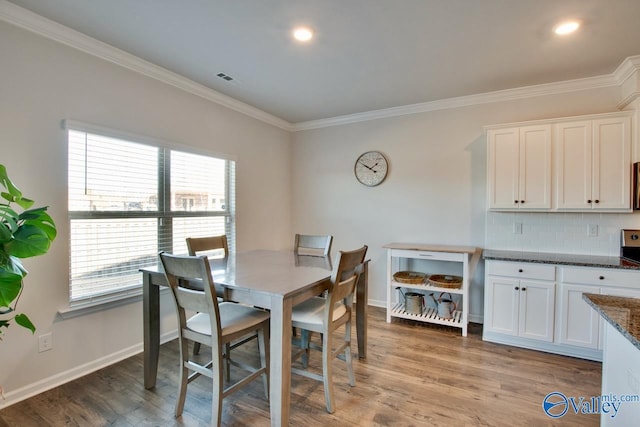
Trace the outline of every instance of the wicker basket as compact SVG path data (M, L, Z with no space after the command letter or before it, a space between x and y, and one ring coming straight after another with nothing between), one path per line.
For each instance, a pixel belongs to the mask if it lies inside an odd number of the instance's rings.
M426 273L407 271L401 271L396 273L392 276L396 282L408 284L424 284L426 277Z
M461 288L462 281L462 277L458 276L448 275L431 275L428 280L430 285L442 288L457 289Z

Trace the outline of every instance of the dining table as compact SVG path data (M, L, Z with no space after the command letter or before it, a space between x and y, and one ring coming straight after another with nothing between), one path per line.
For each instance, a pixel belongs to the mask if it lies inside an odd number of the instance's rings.
M212 276L216 285L221 287L226 300L263 308L270 311L270 417L272 426L285 426L289 424L291 372L292 307L308 299L321 294L328 288L332 265L330 258L295 254L291 251L263 250L255 250L243 252L231 253L225 261L211 261ZM139 269L143 276L143 309L144 383L146 389L155 387L158 367L160 340L160 289L168 286L161 265ZM356 287L355 317L358 358L366 358L367 336L368 260L363 263Z

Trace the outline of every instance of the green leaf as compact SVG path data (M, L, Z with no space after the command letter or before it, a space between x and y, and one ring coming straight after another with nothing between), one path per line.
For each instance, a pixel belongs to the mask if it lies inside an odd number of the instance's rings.
M0 222L4 223L4 224L12 233L16 231L18 227L18 220L19 216L17 212L16 212L10 207L6 205L0 205Z
M32 225L42 230L52 242L56 238L57 232L53 218L46 212L47 207L42 207L25 211L19 215L19 220L24 220L24 225Z
M26 258L45 254L50 248L51 241L46 233L37 226L29 224L24 224L14 233L14 240L5 244L5 250L10 254L19 258Z
M5 166L0 164L0 183L3 185L10 195L17 199L22 198L22 193L13 183L8 176Z
M15 320L17 324L25 328L29 329L34 334L36 329L35 326L30 320L27 315L23 314L19 314L15 316Z
M0 270L0 308L8 308L19 295L22 288L22 276L5 270Z

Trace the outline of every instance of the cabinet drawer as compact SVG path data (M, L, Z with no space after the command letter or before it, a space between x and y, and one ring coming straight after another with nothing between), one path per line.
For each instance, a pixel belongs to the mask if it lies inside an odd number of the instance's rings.
M423 259L430 260L453 261L463 262L465 254L461 253L456 253L438 252L430 251L408 250L394 249L390 251L392 257L404 258Z
M555 280L555 266L546 264L515 262L501 261L488 261L486 264L486 270L487 274L501 276L552 281Z
M601 286L613 286L611 285L626 287L640 288L640 272L620 269L594 268L582 268L564 267L560 269L560 278L563 283L585 284Z

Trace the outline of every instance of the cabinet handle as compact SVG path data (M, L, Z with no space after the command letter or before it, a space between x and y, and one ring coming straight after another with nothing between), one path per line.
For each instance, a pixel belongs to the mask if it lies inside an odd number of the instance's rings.
M518 272L521 273L523 272L523 269L519 269Z
M595 200L595 202L597 205L600 201L599 200Z
M526 291L526 287L524 287L520 290L525 291Z
M593 201L589 199L588 201L587 199L587 203L591 204L592 202Z
M603 276L599 276L600 281L601 280L604 280L605 277Z
M518 289L519 291L519 287L517 285L514 289L517 291Z
M520 202L518 200L514 200L514 203L518 204Z
M525 203L525 200L521 200L520 203L523 204Z

